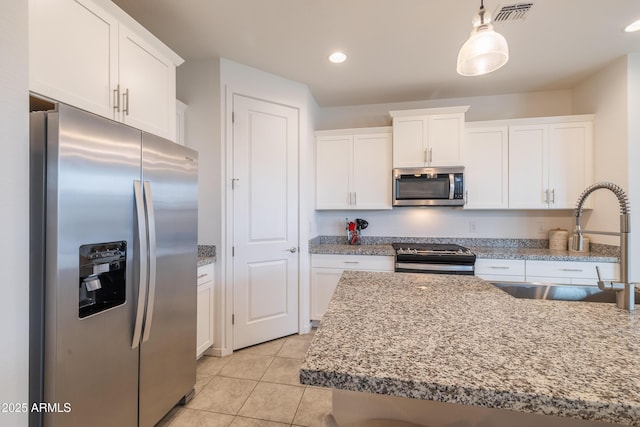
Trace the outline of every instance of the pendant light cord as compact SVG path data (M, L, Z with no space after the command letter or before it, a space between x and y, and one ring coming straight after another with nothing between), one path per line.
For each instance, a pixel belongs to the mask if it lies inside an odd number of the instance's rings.
M483 0L481 0L481 4L479 12L480 22L480 24L481 26L485 24L484 20L484 16L485 12Z

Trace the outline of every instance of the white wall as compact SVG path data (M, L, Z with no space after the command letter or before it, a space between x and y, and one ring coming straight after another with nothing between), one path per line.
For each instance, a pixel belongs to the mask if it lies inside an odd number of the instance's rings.
M426 207L422 208L402 207L387 211L324 211L316 213L318 235L345 235L345 219L363 218L369 222L368 228L363 231L363 236L422 237L489 238L518 238L547 239L549 229L561 227L570 231L573 223L571 212L565 211L475 211L444 207Z
M0 252L0 266L3 294L0 300L0 335L2 339L2 350L0 354L0 403L28 403L29 273L29 241L28 237L29 199L28 84L28 47L27 2L21 1L4 2L0 16L0 49L3 58L0 64L0 91L2 102L0 106L0 196L3 202L0 211L0 222L2 229ZM28 413L0 413L0 426L28 426Z
M628 94L627 71L627 58L623 57L596 73L574 89L573 97L574 111L578 113L595 113L594 130L594 182L609 181L621 186L628 191L628 162L629 156L628 113L627 98ZM593 198L594 208L590 218L584 222L582 227L597 230L619 231L619 205L615 196L606 190L598 190L588 197ZM591 241L619 245L619 238L593 235Z
M521 94L516 94L446 99L421 101L363 105L343 107L321 108L317 118L316 130L365 127L376 126L386 126L391 124L389 111L398 110L469 105L470 107L466 114L466 121L496 120L503 119L565 115L571 114L571 91L564 90Z
M219 248L222 242L221 235L221 218L222 214L221 193L221 153L220 94L219 59L206 59L185 62L177 69L177 98L188 105L185 115L185 145L198 151L199 155L199 183L198 236L198 243L202 245L215 245Z
M628 155L627 159L628 175L628 186L629 196L632 203L631 228L631 236L629 244L629 260L640 260L640 214L637 209L640 204L640 119L640 95L640 54L634 54L628 56ZM631 281L640 282L640 265L636 262L630 262L629 271L629 278Z

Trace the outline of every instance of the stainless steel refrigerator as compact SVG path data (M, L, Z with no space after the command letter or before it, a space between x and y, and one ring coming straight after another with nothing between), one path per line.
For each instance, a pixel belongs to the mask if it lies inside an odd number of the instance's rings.
M181 400L190 398L196 379L197 162L197 152L158 137L59 103L54 111L31 113L31 164L30 393L31 425L99 427L153 426Z

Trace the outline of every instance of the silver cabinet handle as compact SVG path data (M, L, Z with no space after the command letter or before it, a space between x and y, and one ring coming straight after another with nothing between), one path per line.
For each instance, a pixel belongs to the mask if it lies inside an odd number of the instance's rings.
M292 253L296 253L297 251L297 247L291 247L288 249L286 249L284 250Z
M120 112L120 105L119 101L120 95L120 89L118 84L116 88L116 89L113 90L113 96L114 94L113 101L114 105L113 108L116 112Z
M124 104L123 109L123 113L125 113L128 117L129 113L129 89L127 88L123 94L123 102Z
M562 268L561 271L570 272L581 272L584 270L577 268Z
M345 264L358 264L361 262L357 261L344 261Z
M551 203L554 204L555 204L555 189L552 189L551 192Z
M545 204L549 204L549 189L547 189L544 191L545 195L544 202Z
M357 206L357 192L355 192L353 193L354 197L354 201L353 205L356 206Z
M206 273L200 275L199 276L198 274L197 279L200 279L208 276L208 274Z
M424 149L423 151L424 157L424 163L428 163L427 150L428 149Z
M507 266L489 266L489 268L494 269L496 269L507 270L511 268Z
M144 312L146 304L147 272L147 240L145 222L144 220L145 216L144 210L142 189L140 181L135 180L134 183L134 191L136 210L136 217L138 232L138 244L139 250L138 257L139 265L138 294L136 316L133 333L132 348L137 348L140 342Z
M148 226L149 252L149 292L144 329L143 342L145 342L149 339L152 324L156 289L156 240L155 217L150 183L146 181L144 183L144 198L146 210Z
M433 152L432 154L433 149L431 147L429 150L429 163L430 165L433 161Z

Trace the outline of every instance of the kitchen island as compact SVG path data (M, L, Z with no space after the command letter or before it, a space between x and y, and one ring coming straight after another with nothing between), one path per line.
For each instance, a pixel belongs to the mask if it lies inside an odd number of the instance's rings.
M530 425L594 426L615 424L640 426L640 343L639 314L620 310L612 304L516 299L477 277L441 275L349 271L344 273L301 367L300 376L302 384L334 388L334 414L340 426L361 421L371 411L371 417L402 419L430 426L447 425L465 426Z

